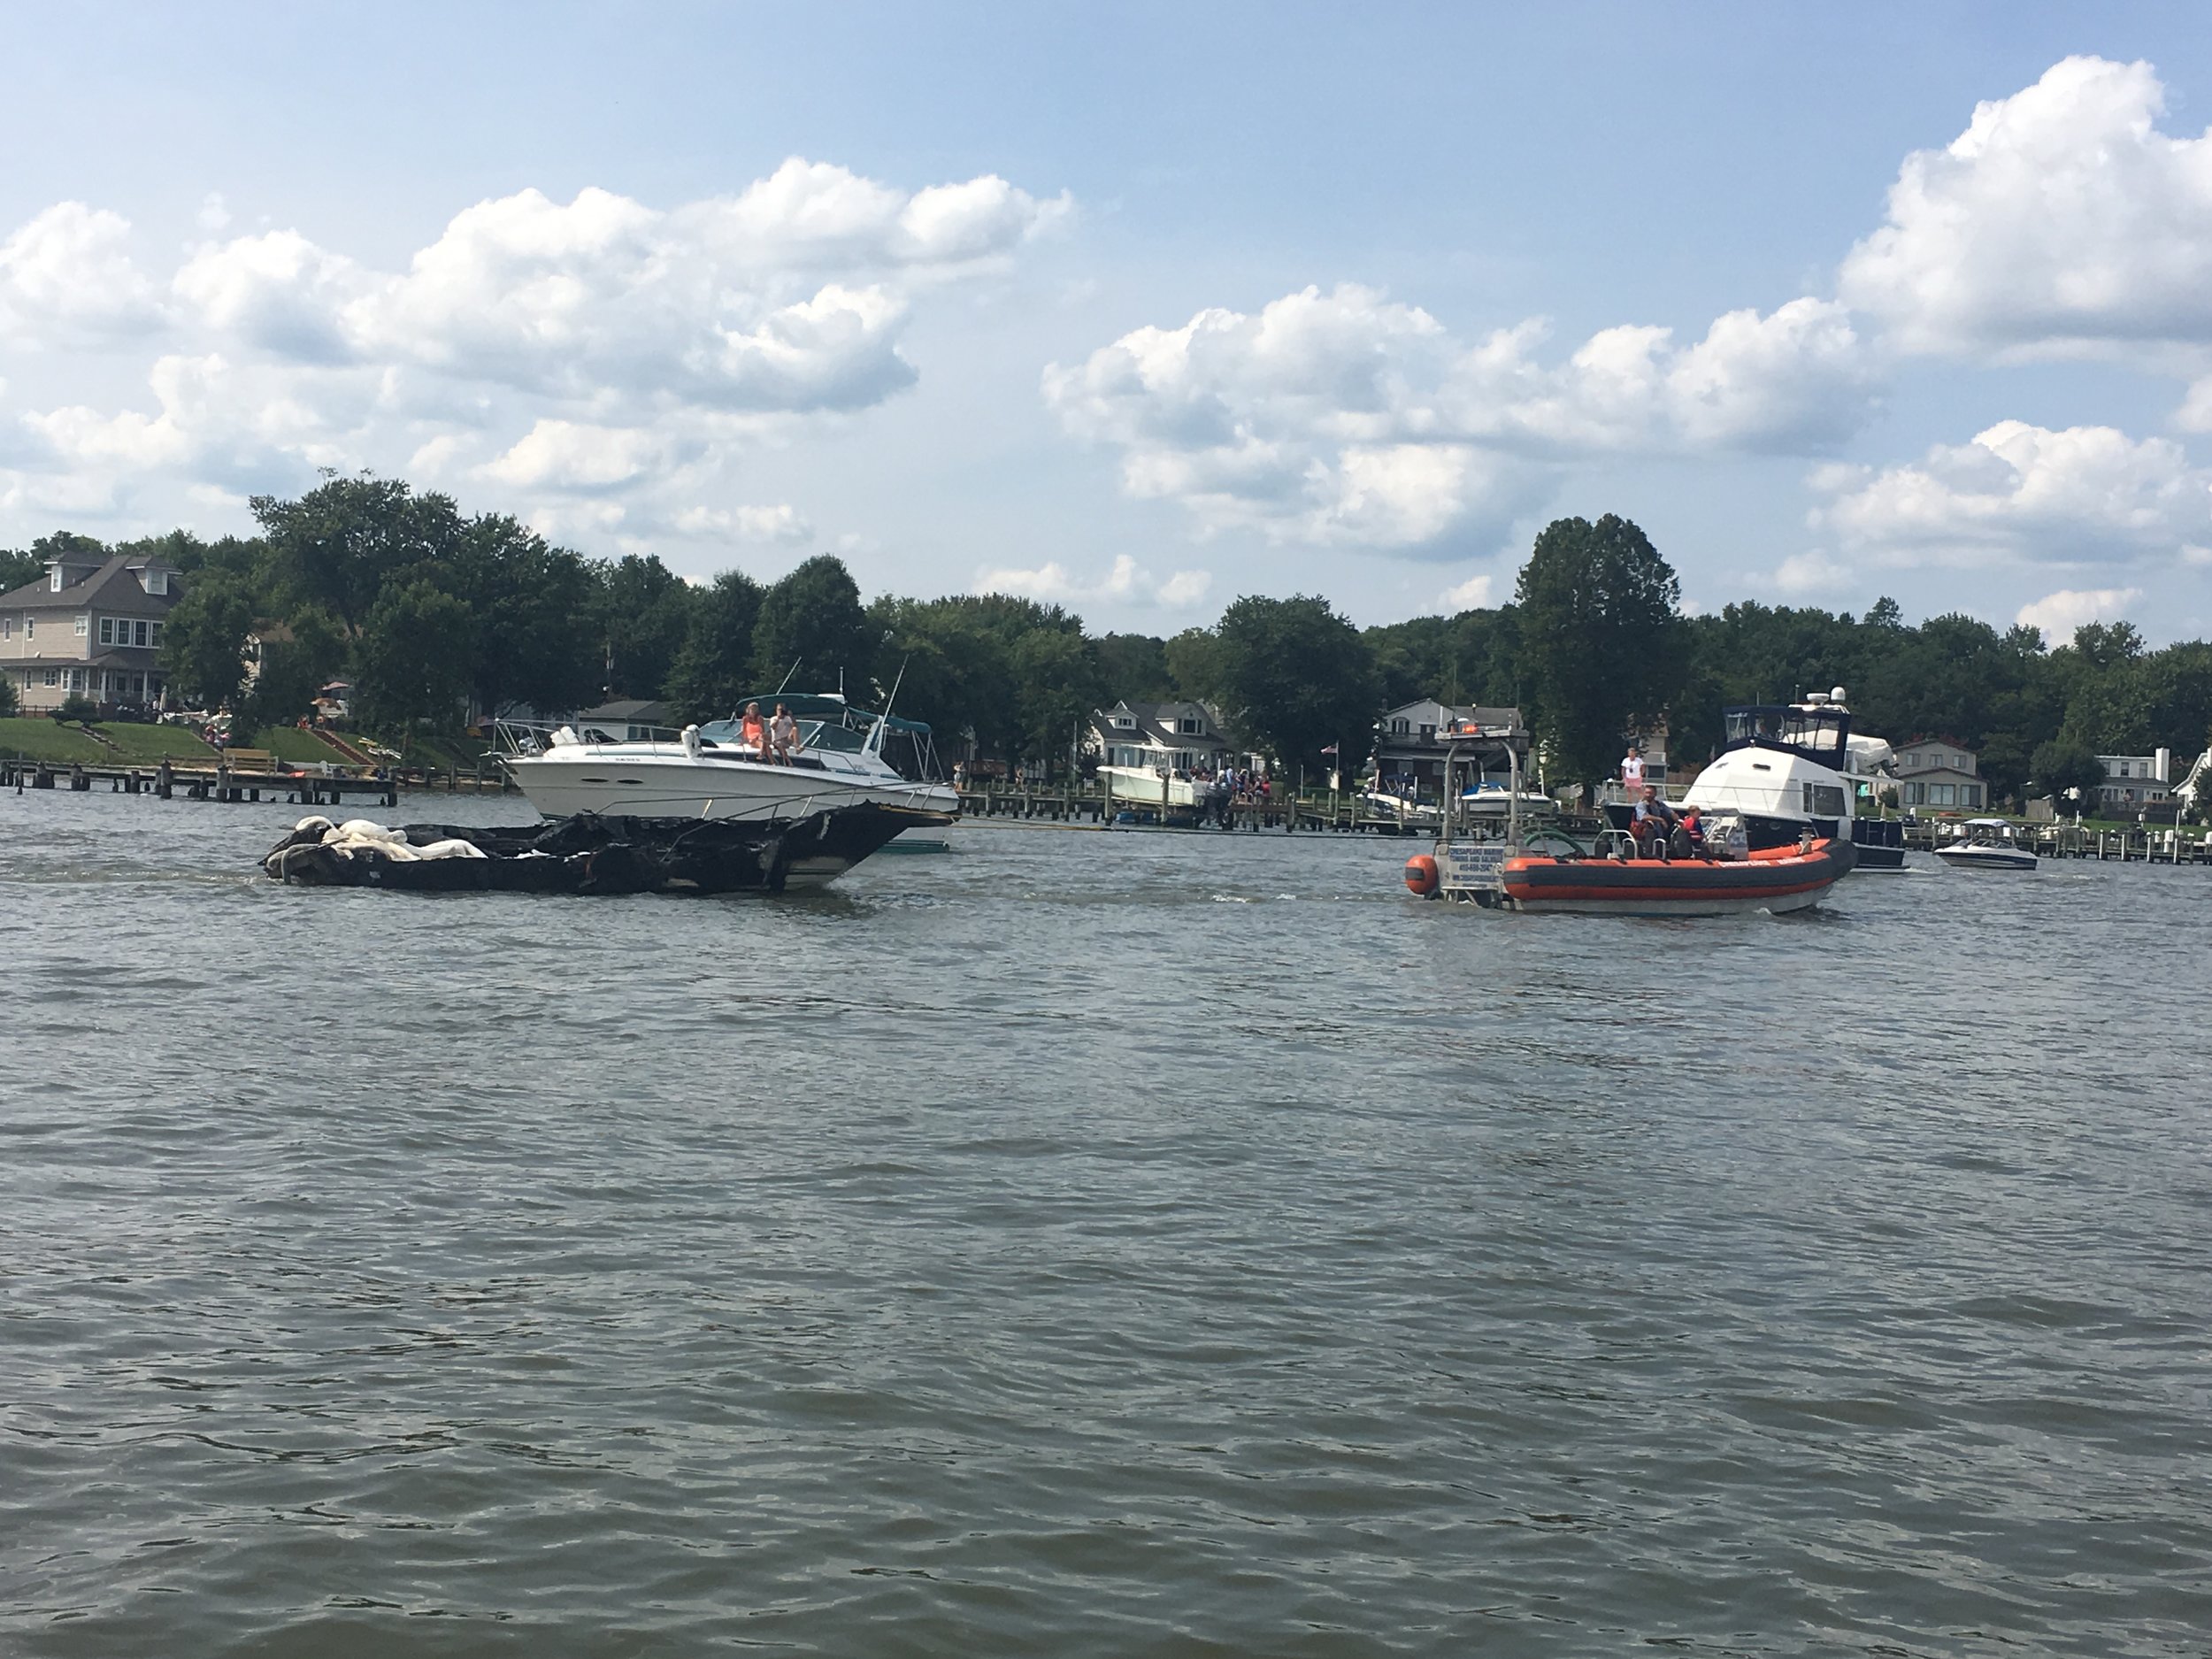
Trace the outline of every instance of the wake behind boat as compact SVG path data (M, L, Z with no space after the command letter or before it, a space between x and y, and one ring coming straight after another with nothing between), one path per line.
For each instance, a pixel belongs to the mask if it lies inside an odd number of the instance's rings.
M756 702L787 704L796 721L798 742L786 757L764 759L758 748L745 744L737 718L645 740L613 741L594 732L503 722L498 726L499 758L541 814L552 819L582 813L637 817L759 821L801 818L819 811L870 804L956 815L959 799L950 786L937 780L928 725L856 708L836 694L762 697ZM904 749L904 771L886 754L895 743Z

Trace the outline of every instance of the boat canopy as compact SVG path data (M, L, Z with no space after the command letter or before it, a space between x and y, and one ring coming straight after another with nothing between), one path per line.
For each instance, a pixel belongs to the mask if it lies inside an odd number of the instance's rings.
M748 702L758 702L764 715L772 713L776 703L782 703L795 719L836 724L857 721L863 730L872 726L879 716L872 711L850 703L836 694L794 694L787 692L765 692L739 698L731 721L714 724L734 724ZM926 723L893 715L884 718L889 732L928 735L932 729Z
M1847 771L1850 718L1847 710L1832 703L1795 705L1747 705L1724 708L1724 750L1749 747L1784 750L1838 772Z

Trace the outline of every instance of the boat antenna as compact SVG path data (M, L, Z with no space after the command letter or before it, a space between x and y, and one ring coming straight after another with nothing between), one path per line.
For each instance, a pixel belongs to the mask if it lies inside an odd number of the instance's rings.
M803 658L795 659L792 666L777 687L775 695L780 695L787 687L803 663Z
M870 742L879 754L892 709L902 680L909 658L902 658L899 672L882 712L879 716Z

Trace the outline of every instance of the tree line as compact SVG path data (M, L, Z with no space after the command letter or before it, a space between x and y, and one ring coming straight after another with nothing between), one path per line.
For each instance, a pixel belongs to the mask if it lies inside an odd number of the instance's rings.
M2054 649L2037 630L1948 614L1910 626L1887 597L1862 615L1741 602L1710 615L1683 615L1678 576L1638 526L1616 517L1556 520L1539 535L1508 603L1359 629L1318 596L1237 598L1214 624L1167 636L1091 633L1064 607L1005 595L864 598L842 561L823 554L765 585L737 569L694 585L649 554L595 560L555 545L508 515L465 515L450 497L369 476L331 477L296 499L254 497L257 535L205 541L183 531L111 548L63 532L0 558L0 592L35 578L55 551L159 553L186 573L161 652L174 695L193 706L231 709L242 729L292 723L333 678L351 681L357 721L382 736L453 730L473 712L573 710L611 697L664 701L682 720L715 718L780 684L879 702L896 688L899 710L1007 762L1066 763L1093 710L1117 701L1205 701L1244 745L1317 774L1337 751L1349 772L1368 754L1382 711L1425 697L1525 710L1555 785L1607 776L1626 733L1666 720L1674 765L1694 768L1718 748L1723 704L1788 700L1806 691L1846 686L1857 727L1898 741L1942 735L1973 748L1996 796L2095 787L2097 753L2199 752L2212 733L2212 644L2194 641L2151 651L2130 623L2091 624Z

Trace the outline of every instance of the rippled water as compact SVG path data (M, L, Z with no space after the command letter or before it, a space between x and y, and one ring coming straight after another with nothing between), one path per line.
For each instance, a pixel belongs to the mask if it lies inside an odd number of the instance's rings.
M0 798L8 1055L0 1120L0 1650L14 1655L665 1654L764 1647L834 1655L1609 1654L1652 1641L1714 1653L2205 1654L2212 1627L2212 1180L2201 1019L2212 979L2212 871L2051 864L2037 875L1855 877L1821 914L1691 923L1487 917L1405 898L1402 843L962 827L952 856L878 858L827 895L770 900L434 898L277 888L253 861L296 810L51 795Z

